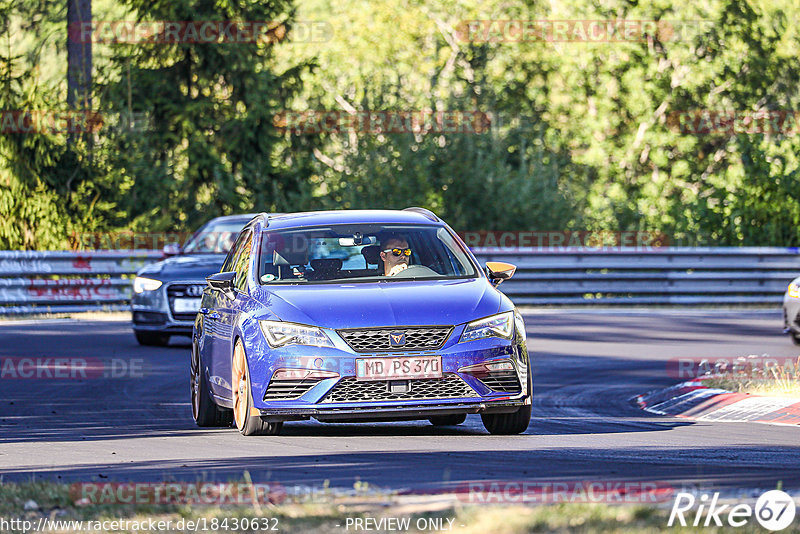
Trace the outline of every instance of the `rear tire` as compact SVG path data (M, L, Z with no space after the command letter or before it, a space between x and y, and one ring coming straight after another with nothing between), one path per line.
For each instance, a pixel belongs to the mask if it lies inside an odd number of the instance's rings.
M466 414L454 414L456 415L435 416L428 419L433 426L453 426L458 425L462 423L466 420Z
M164 346L168 345L170 338L170 334L165 334L150 332L134 331L138 344L145 346Z
M190 379L191 399L193 419L199 427L230 427L233 420L233 415L232 410L220 407L216 404L211 396L209 387L205 374L202 370L202 366L199 360L199 354L197 350L196 345L193 340L190 373Z
M501 414L481 414L482 421L487 431L492 434L497 435L509 435L520 434L526 431L530 423L532 412L533 389L532 386L532 373L529 361L528 368L528 390L531 404L525 405L521 407L515 413Z
M800 345L800 334L793 332L795 331L790 331L790 336L792 340L795 345Z
M235 424L240 433L245 436L260 435L279 435L284 422L268 422L263 419L253 405L251 383L247 361L241 340L236 340L232 364L232 383L234 405L233 412Z

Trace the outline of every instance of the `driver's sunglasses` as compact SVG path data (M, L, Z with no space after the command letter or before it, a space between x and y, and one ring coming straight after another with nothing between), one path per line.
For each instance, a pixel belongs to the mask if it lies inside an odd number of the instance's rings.
M411 255L412 251L410 248L400 249L402 248L395 248L391 249L387 249L383 250L384 253L388 253L390 252L396 257L405 256L407 257Z

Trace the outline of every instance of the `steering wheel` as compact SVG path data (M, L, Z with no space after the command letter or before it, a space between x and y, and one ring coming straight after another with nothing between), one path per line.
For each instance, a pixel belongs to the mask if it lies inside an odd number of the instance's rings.
M407 268L394 275L393 274L393 278L412 278L416 277L437 276L437 273L433 270L423 265L412 265Z

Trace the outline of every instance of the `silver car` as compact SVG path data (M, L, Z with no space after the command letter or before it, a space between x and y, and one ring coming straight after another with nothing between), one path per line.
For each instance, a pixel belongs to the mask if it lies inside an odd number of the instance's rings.
M134 332L138 342L143 345L167 345L171 335L191 336L194 319L199 310L200 299L206 284L206 277L217 272L241 229L255 214L217 217L207 223L191 236L183 247L168 245L163 249L167 259L145 266L138 272L134 281L131 305Z
M784 296L783 303L784 333L789 333L795 344L800 345L800 276L790 283Z

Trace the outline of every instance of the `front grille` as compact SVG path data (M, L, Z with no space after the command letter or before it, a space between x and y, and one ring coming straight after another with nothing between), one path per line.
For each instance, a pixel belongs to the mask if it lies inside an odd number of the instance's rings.
M307 377L305 378L272 380L270 383L264 396L264 401L291 400L297 399L308 391L320 381L325 379L325 377Z
M445 343L452 330L452 326L427 326L422 327L371 328L367 329L346 329L337 331L340 335L354 351L360 352L432 350L438 349ZM396 335L401 333L405 335L405 344L397 345L392 345L390 334Z
M470 387L457 374L447 373L440 379L410 379L410 392L388 392L388 381L359 381L354 377L343 377L322 401L326 403L348 402L393 401L457 398L472 397L477 396L474 390Z
M495 391L500 392L505 392L509 393L521 391L521 386L517 374L512 370L505 371L494 371L490 372L485 376L480 379L486 386Z
M174 302L175 298L197 298L201 297L205 286L201 284L170 284L167 288L167 295L170 309L173 319L180 321L194 321L197 314L196 312L184 312L176 313L174 310Z

